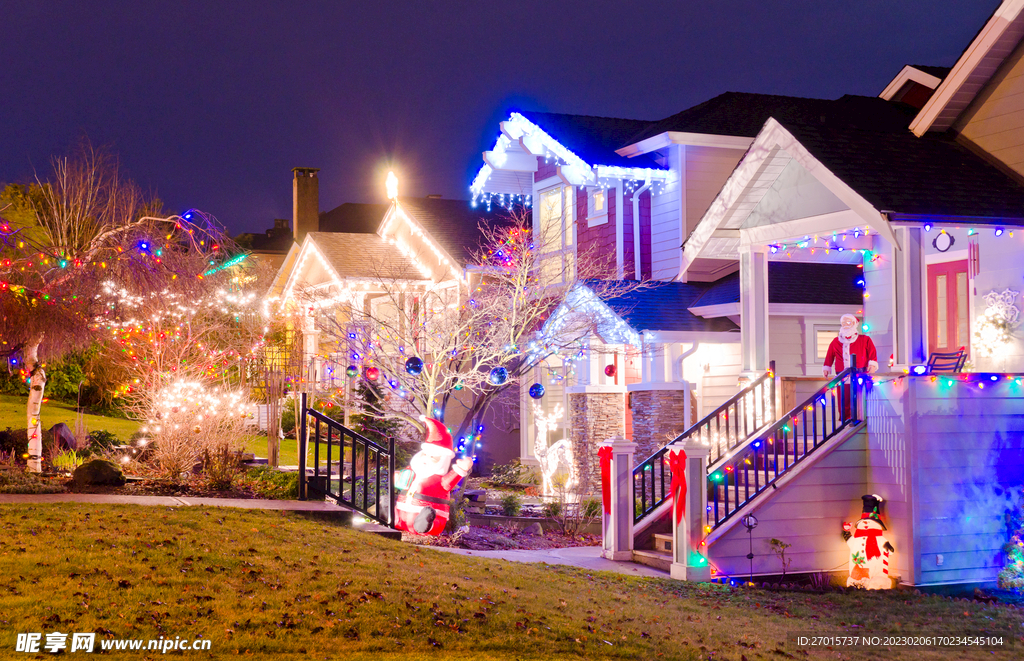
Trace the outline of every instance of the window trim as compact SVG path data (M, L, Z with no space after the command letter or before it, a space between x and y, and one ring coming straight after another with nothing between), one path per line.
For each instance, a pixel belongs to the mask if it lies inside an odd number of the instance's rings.
M818 332L831 332L837 337L841 327L839 324L819 323L812 323L812 333L809 344L809 357L808 364L823 365L825 356L818 357Z

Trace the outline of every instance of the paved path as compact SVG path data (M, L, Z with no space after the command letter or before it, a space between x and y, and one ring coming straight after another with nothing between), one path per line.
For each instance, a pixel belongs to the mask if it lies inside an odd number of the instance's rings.
M608 571L630 575L668 578L670 573L648 566L629 562L616 562L600 557L601 547L576 547L534 550L499 550L479 551L442 547L428 547L423 547L431 549L458 554L491 559L503 559L507 561L569 565L597 571Z

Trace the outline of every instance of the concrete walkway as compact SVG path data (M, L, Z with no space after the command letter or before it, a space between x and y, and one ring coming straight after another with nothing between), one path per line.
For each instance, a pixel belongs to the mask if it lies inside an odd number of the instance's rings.
M480 551L443 547L424 546L423 548L490 559L501 559L514 562L541 563L568 565L595 571L607 571L636 576L669 578L669 573L649 566L628 562L616 562L601 557L601 546L559 548L535 550L492 550Z

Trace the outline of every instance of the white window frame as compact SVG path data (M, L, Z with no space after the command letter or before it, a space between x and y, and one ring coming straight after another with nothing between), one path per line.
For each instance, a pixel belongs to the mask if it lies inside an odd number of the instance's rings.
M561 246L537 255L537 267L538 273L542 273L542 261L549 259L560 259L559 279L551 282L549 286L558 286L566 283L567 266L566 259L570 258L572 262L572 268L576 269L576 249L577 241L575 224L577 206L575 197L576 193L576 187L560 183L539 190L535 199L537 203L534 206L536 213L534 226L535 230L535 236L539 236L543 239L540 214L544 196L557 189L561 192Z
M609 219L609 191L601 187L587 187L587 224L588 228L598 226L607 223ZM596 202L596 196L599 192L603 199L603 209L599 211L595 210Z
M808 342L808 364L824 365L824 356L819 358L817 353L818 345L817 341L819 332L831 332L837 337L841 326L837 324L819 323L814 323L812 326L812 332Z

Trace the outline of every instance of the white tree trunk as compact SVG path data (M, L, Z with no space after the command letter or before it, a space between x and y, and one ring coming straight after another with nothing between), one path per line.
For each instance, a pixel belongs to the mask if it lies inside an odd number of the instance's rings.
M40 336L30 343L25 352L25 362L30 370L30 377L27 413L28 453L28 471L37 473L42 471L43 433L41 418L41 408L46 380L45 372L38 363L38 349L43 337Z

